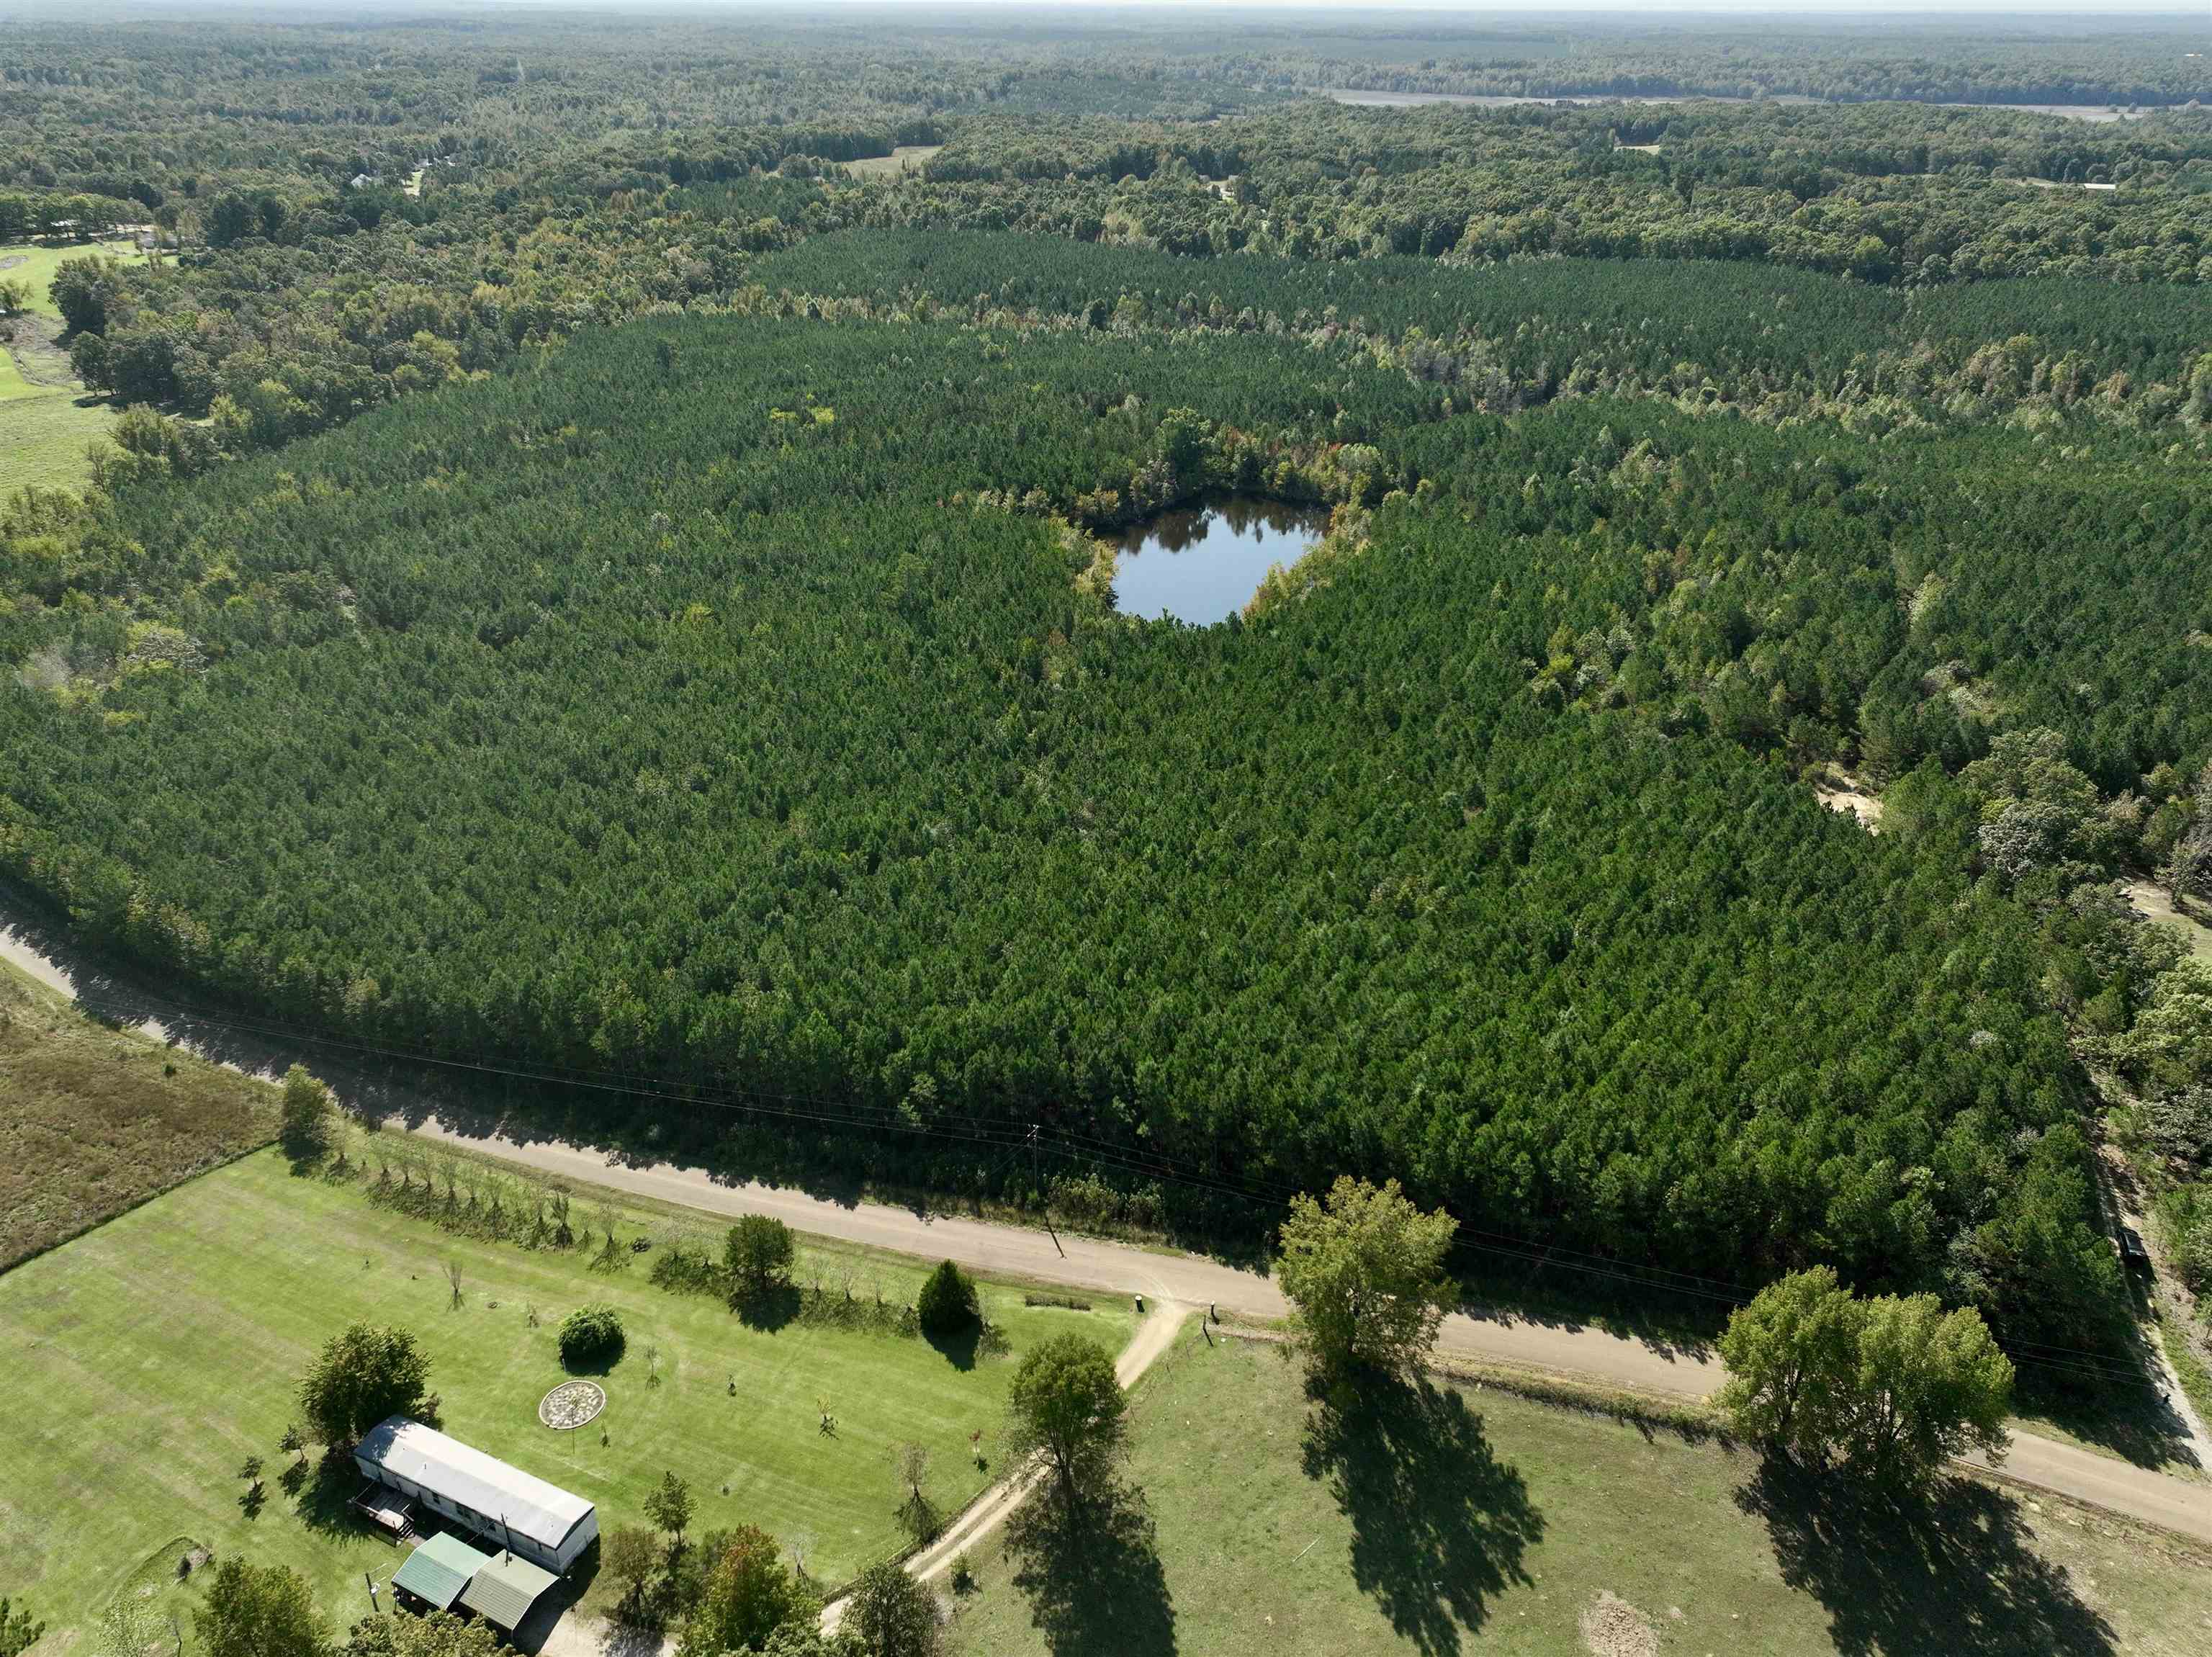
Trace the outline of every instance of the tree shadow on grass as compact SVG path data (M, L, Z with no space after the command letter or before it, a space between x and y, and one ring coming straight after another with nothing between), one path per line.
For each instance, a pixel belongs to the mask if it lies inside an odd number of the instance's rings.
M2015 1497L1967 1478L1946 1479L1925 1496L1887 1494L1832 1472L1823 1476L1771 1457L1737 1494L1738 1507L1766 1522L1784 1583L1819 1599L1829 1614L1835 1649L1844 1657L2042 1657L2045 1653L2095 1657L2117 1651L2115 1630L2075 1594L2063 1569L2034 1552Z
M334 1447L326 1449L297 1492L295 1511L308 1531L325 1535L363 1532L371 1528L360 1514L349 1504L365 1482L349 1452Z
M1176 1649L1173 1607L1155 1544L1153 1525L1139 1491L1120 1487L1071 1510L1055 1491L1042 1489L1020 1508L1007 1526L1005 1549L1016 1568L1012 1581L1030 1599L1033 1624L1042 1633L1052 1657L1171 1657Z
M958 1371L966 1372L975 1369L983 1331L981 1320L972 1320L951 1331L925 1331L924 1339Z
M740 1322L748 1328L770 1333L779 1331L797 1319L802 1306L801 1290L791 1282L778 1282L739 1292L732 1297L731 1304Z
M1544 1534L1545 1525L1516 1468L1498 1460L1484 1435L1481 1420L1456 1392L1394 1377L1369 1375L1318 1394L1304 1447L1306 1476L1326 1481L1352 1527L1352 1556L1356 1584L1376 1600L1398 1633L1430 1657L1458 1652L1462 1630L1478 1631L1487 1619L1490 1599L1508 1587L1530 1581L1522 1556Z

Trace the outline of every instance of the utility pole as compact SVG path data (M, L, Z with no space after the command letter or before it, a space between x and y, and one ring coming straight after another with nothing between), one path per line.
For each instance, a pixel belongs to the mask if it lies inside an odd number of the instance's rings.
M1065 1251L1050 1221L1048 1195L1041 1176L1041 1147L1039 1125L1033 1124L1028 1135L1028 1143L1032 1152L1033 1179L1039 1192L1044 1224L1061 1258L1065 1258Z

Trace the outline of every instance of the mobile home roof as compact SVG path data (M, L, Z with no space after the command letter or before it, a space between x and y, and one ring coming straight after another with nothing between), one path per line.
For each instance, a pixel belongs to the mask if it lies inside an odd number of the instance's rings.
M556 1549L580 1520L592 1512L592 1503L411 1419L393 1416L370 1430L356 1448L356 1457L363 1463L413 1483L549 1549Z

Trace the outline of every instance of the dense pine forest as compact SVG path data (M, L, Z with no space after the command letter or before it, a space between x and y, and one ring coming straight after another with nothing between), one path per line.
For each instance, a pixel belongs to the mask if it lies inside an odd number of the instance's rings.
M1763 55L1593 34L1512 64L1524 36L1367 40L1029 35L503 21L367 28L39 25L0 43L0 230L46 242L142 223L151 262L64 261L52 290L79 373L128 408L80 493L20 491L0 515L0 872L64 908L91 940L204 998L405 1051L689 1089L665 1122L963 1191L1020 1185L1032 1126L1175 1222L1250 1225L1341 1170L1394 1176L1477 1228L1743 1284L1820 1260L1865 1287L1937 1289L2027 1341L2112 1342L2124 1301L2091 1172L2103 1084L2183 1194L2212 1160L2212 996L2116 884L2154 876L2183 901L2212 880L2212 119L2193 107L2101 123L1931 101L2189 103L2204 79L2147 30L1949 57L1939 32L1905 75L1887 36L1779 35ZM1215 628L1122 617L1104 531L1224 490L1332 508L1326 539ZM1522 96L1786 93L1832 102L1351 108L1312 87ZM1845 771L1887 800L1880 834L1821 806L1808 781Z

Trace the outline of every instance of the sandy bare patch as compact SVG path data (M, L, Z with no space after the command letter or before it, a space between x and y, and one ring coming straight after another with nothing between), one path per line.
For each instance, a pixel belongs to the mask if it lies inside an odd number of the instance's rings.
M2212 929L2202 917L2205 906L2193 903L2194 914L2179 912L2167 891L2146 880L2126 882L2124 888L2134 906L2151 921L2172 928L2182 936L2199 959L2212 960Z
M1830 809L1851 813L1870 832L1878 830L1883 807L1880 799L1866 792L1847 778L1839 783L1815 783L1814 790L1817 798Z
M1604 1589L1592 1605L1581 1612L1577 1623L1584 1645L1593 1657L1656 1657L1660 1648L1659 1634L1650 1618L1632 1605Z

